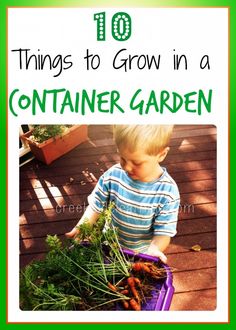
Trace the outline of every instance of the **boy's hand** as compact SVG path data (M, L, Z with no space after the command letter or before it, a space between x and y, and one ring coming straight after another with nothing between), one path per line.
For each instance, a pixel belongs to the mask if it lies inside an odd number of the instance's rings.
M65 233L66 238L75 239L79 232L79 226L86 221L92 225L96 222L100 214L93 211L90 206L88 206L84 213L82 217L74 228L69 232ZM79 241L79 239L76 240Z
M168 246L170 242L170 237L166 236L154 236L152 240L148 249L147 254L154 256L161 258L160 259L163 263L167 263L167 258L163 252L161 251L165 251Z
M75 239L79 232L79 231L77 227L75 227L69 232L65 233L65 236L70 239Z
M147 254L153 256L160 258L160 259L163 263L167 263L167 259L166 255L162 252L156 247L150 246L147 251Z

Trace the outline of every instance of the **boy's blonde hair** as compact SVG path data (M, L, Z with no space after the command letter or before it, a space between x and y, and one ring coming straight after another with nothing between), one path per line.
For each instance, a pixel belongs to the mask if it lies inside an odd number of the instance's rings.
M174 125L114 125L113 130L115 142L118 148L124 148L122 147L128 148L131 153L140 149L144 149L146 153L151 156L156 155L169 145L170 140Z

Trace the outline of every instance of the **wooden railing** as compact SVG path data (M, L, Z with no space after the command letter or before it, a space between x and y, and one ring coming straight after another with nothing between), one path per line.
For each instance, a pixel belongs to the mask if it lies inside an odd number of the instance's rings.
M35 158L34 157L34 156L29 155L29 157L26 157L26 159L22 161L21 160L22 157L30 153L31 150L30 149L28 145L21 137L26 131L30 130L30 125L21 125L19 129L19 150L20 166L24 165L25 164Z

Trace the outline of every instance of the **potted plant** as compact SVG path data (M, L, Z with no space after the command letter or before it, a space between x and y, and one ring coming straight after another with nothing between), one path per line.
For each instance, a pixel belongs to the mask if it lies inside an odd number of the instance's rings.
M56 159L65 154L83 142L87 140L87 125L32 125L32 130L29 131L22 135L22 139L28 144L32 152L38 160L42 161L48 165L52 163Z

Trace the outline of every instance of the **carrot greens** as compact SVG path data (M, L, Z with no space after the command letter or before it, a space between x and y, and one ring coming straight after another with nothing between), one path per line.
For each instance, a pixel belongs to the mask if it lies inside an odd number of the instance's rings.
M34 261L23 269L20 274L20 308L23 310L115 310L118 302L125 308L139 310L141 309L142 298L147 289L151 285L146 285L143 272L144 266L135 266L133 261L127 258L123 252L118 241L116 229L112 224L111 218L112 204L100 216L96 224L92 226L86 222L80 225L78 237L72 241L62 242L56 235L52 236L48 235L46 241L49 249L44 258L41 260ZM149 269L157 276L158 272L155 268L148 265ZM138 269L142 269L142 274L143 280L138 278Z

